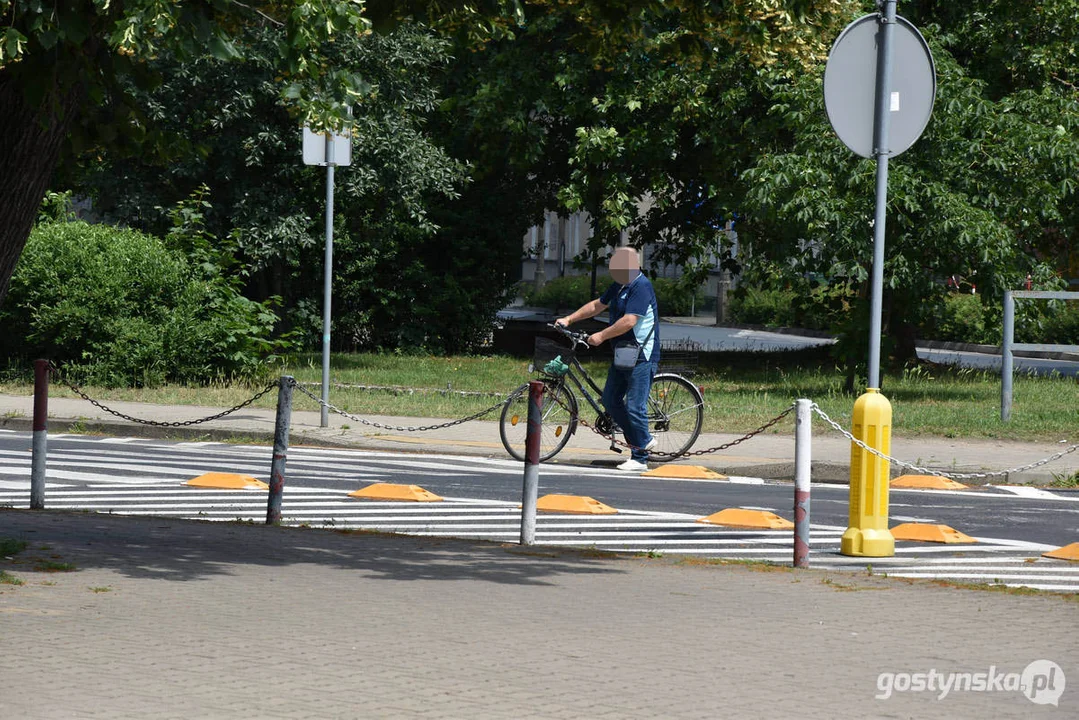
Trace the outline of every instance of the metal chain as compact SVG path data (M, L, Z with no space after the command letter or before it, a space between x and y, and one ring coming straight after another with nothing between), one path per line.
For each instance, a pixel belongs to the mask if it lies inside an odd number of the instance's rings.
M160 421L141 419L115 410L90 397L76 385L64 379L57 367L50 363L49 367L52 375L59 383L66 386L82 398L101 410L122 419L139 424L160 427L185 427L205 423L222 418L243 409L262 397L279 385L279 381L273 381L264 389L242 403L224 411L204 418L182 421Z
M342 389L354 389L368 391L376 391L391 392L395 394L406 394L410 395L422 394L458 395L464 397L505 397L504 393L489 391L476 391L454 390L450 388L415 388L403 386L392 386L339 383L331 383L331 387ZM322 387L320 382L304 382L297 384L312 387Z
M813 403L811 407L822 419L856 445L879 458L901 467L916 471L922 474L935 475L957 480L962 479L984 479L997 476L1005 476L1030 470L1047 464L1079 449L1079 444L1073 445L1049 457L1021 466L1007 470L984 473L953 473L922 467L902 461L885 454L856 438L852 434L829 417L817 404Z
M649 451L650 456L658 456L671 458L699 456L721 451L737 445L750 439L770 428L792 412L796 408L793 404L779 415L760 427L737 439L712 448L680 453L667 453L659 451ZM631 450L638 450L639 448L615 438L613 434L605 434L582 418L578 414L578 423L611 442ZM564 404L556 396L554 400L565 408Z
M323 402L321 398L312 393L301 384L294 385L300 392L326 408L349 419L366 426L403 432L420 432L447 428L475 420L505 405L514 398L515 394L505 397L498 403L488 408L467 417L436 425L422 426L398 426L388 425L366 420L351 414L329 403Z

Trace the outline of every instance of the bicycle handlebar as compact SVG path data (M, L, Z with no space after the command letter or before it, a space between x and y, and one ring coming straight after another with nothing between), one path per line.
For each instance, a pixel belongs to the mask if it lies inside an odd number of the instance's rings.
M556 323L548 323L548 327L555 329L573 342L575 348L578 344L586 348L590 347L588 342L589 334L585 333L572 331L563 326Z

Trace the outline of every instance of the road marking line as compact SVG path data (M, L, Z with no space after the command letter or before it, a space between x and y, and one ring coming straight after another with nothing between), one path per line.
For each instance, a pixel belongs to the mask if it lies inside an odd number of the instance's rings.
M1020 497L1047 499L1060 499L1057 494L1042 489L1024 486L1013 486L1005 485L1003 486L996 486L1001 490L1008 492Z
M929 572L936 573L940 571L959 571L963 572L976 571L984 572L1016 570L1020 568L1024 571L1037 574L1046 573L1054 573L1068 575L1075 575L1079 579L1079 567L1065 567L1058 565L1049 566L1023 562L1018 568L1001 566L985 565L953 565L915 566L902 566L897 569L898 572ZM887 574L893 574L890 570Z

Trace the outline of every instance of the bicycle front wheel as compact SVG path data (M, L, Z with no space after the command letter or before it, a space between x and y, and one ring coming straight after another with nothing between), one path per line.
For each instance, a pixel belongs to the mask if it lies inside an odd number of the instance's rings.
M660 373L654 377L648 402L649 430L658 443L653 451L666 454L667 456L652 456L650 460L662 462L675 459L689 450L700 434L703 424L704 401L700 390L684 377L670 373Z
M545 461L553 457L566 445L577 426L578 408L576 398L564 384L544 382L540 444L540 461ZM526 383L515 390L502 410L500 421L500 434L503 445L512 457L524 462L530 386Z

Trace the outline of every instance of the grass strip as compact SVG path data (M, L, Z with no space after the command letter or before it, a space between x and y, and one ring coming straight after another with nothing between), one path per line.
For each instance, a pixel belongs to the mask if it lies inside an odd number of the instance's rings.
M1007 424L1000 420L1000 379L997 373L920 364L884 377L884 393L893 406L893 433L902 437L929 436L1079 443L1079 385L1074 378L1015 376L1012 418ZM429 392L386 391L343 387L331 389L331 402L353 414L441 418L459 418L494 404L496 398L436 392L444 389L507 393L530 378L527 359L499 356L436 356L359 353L332 356L332 378L335 383L422 389ZM799 397L810 398L841 425L848 427L855 397L844 392L844 372L835 366L825 351L813 350L781 353L720 353L703 355L694 382L703 388L706 402L705 432L747 433L780 413ZM160 404L198 405L213 408L234 406L264 387L262 383L217 383L199 387L174 385L151 388L83 388L90 395L105 402L118 400ZM280 370L302 382L321 382L320 357L312 355L300 358ZM28 395L32 390L29 374L0 383L1 393ZM601 385L607 373L607 360L587 361L586 368ZM296 410L318 410L315 402L297 393L295 403ZM777 425L772 432L787 434L793 430L793 417ZM50 393L56 397L74 397L68 389L54 384ZM274 392L255 403L259 407L274 407ZM817 419L820 432L828 427Z

